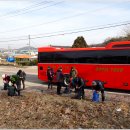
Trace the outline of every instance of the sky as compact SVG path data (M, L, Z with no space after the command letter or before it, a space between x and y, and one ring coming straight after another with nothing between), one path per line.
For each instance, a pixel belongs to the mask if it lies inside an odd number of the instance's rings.
M72 46L75 39L79 36L83 36L85 39L88 45L101 43L105 40L112 37L116 37L125 35L126 31L130 30L130 0L0 0L0 48L9 48L11 49L18 48L30 45L34 47L39 47L52 45L61 46Z

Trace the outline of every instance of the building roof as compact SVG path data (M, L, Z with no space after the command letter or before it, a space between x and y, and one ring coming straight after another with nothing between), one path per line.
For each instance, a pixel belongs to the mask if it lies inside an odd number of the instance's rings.
M56 46L50 45L50 47L53 47L58 48L56 47L61 48L72 48L72 46L57 46L59 45Z
M32 57L32 56L25 54L22 54L14 56L15 58L28 59Z

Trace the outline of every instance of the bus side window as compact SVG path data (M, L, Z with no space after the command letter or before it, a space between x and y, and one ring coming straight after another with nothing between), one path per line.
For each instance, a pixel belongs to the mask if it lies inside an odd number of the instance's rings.
M102 57L99 58L100 63L105 64L127 64L127 57L125 56L112 56L106 57L108 56L104 57L106 56Z
M127 57L127 63L130 64L130 57Z
M103 56L105 57L99 57L99 63L103 64L107 64L111 63L111 57L107 57Z
M43 70L43 68L44 67L40 66L40 70Z
M40 53L39 54L39 62L42 63L54 63L54 56L52 55L54 55L51 51L51 53L46 52L42 52Z
M95 57L93 58L87 58L87 63L98 63L98 59Z
M72 56L72 52L66 52L68 53L64 52L58 52L54 54L54 62L57 63L75 63L75 61L74 57L70 57Z
M112 61L113 59L113 63L118 64L127 64L127 56L116 56L114 57L113 57Z
M78 63L86 63L86 58L77 58L76 61Z
M98 63L98 59L95 57L85 57L83 58L77 58L77 62L80 63Z

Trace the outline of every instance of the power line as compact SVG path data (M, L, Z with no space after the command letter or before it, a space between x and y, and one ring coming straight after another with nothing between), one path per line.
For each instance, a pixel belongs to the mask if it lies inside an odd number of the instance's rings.
M65 32L66 33L53 34L41 36L34 37L30 37L30 36L29 34L29 39L36 39L46 37L51 37L65 35L79 33L83 32L87 32L92 31L105 29L117 27L121 26L128 25L130 24L130 20L128 23L125 23L113 25L111 24L112 25L109 24L105 26L94 28L81 30L77 31ZM24 39L20 38L22 39L7 40L0 41L1 42L10 42L15 41L28 40L28 38L22 38Z
M99 8L91 11L88 11L81 13L69 16L63 17L59 19L56 19L52 21L42 23L38 24L34 24L34 25L27 26L20 28L18 28L7 31L0 32L1 33L6 33L13 32L19 30L21 30L29 28L34 28L35 27L44 25L53 23L58 22L60 21L69 19L83 15L85 15L87 13L94 12L105 9L110 6L106 6L108 7ZM54 5L57 4L64 2L62 1L60 2L54 4ZM125 3L126 3L130 2L130 1L126 1ZM51 6L50 4L49 8ZM123 3L124 3L124 2L123 1ZM52 4L52 6L53 6L53 5Z
M116 23L118 22L114 23L113 23L102 25L94 26L90 27L89 28L89 29L102 27L111 25L122 24L126 24L130 22L130 21L124 21L120 22ZM72 29L61 31L57 31L49 33L45 33L47 34L46 35L51 34L59 33L64 32L68 31L66 32L70 31L74 31L78 30L79 31L85 28L88 28L88 27L84 27L76 29ZM31 35L31 36L44 35L45 35L45 34L34 34L36 35Z
M45 36L46 35L50 35L48 34L52 35L56 33L61 33L73 31L77 31L84 30L86 28L90 29L103 27L105 26L109 26L113 25L111 26L121 24L126 24L130 22L130 21L124 21L120 22L116 23L118 22L114 23L112 23L108 24L95 26L89 27L84 27L76 29L72 29L61 31L57 31L43 34L39 34L31 35L32 37L36 37L40 35ZM12 38L16 39L14 38L20 38L21 39L23 37L23 39L27 39L27 35L25 36L13 37L7 38L0 38L1 39L14 39Z
M87 32L92 31L105 29L110 28L121 26L125 25L129 25L130 23L130 22L128 23L121 24L117 25L113 25L104 27L95 28L91 29L87 29L79 31L67 32L60 34L48 35L36 37L33 38L33 37L30 39L36 39L46 37L50 37L63 35L72 34L84 32Z
M55 2L55 4L53 1L53 4L39 8L40 9L32 9L29 11L19 13L21 14L16 14L12 16L9 17L15 17L16 16L25 14L31 12L32 14L32 11L40 10L43 9L53 6L63 3L63 1L59 2ZM47 4L46 2L45 4ZM40 4L39 6L41 6Z
M60 21L69 19L83 15L85 15L87 13L94 12L105 9L107 7L102 7L104 8L99 8L91 11L87 11L82 13L79 13L74 15L63 17L59 19L56 19L52 21L42 23L38 24L34 24L34 25L27 26L20 28L18 28L7 31L0 32L1 33L6 33L13 32L19 30L21 30L29 28L33 28L38 26L42 26L48 24L55 23L56 22L60 22ZM62 0L62 2L63 2L63 1Z
M39 6L41 6L45 4L51 3L52 1L51 2L43 1L42 2L36 3L28 7L22 9L9 12L5 13L7 14L1 15L0 16L1 17L5 17L9 15L13 15L13 14L16 15L25 11L35 8ZM10 17L11 17L12 16L10 16Z
M0 42L6 42L19 41L28 40L28 38L22 38L20 39L9 40L5 40L1 41Z

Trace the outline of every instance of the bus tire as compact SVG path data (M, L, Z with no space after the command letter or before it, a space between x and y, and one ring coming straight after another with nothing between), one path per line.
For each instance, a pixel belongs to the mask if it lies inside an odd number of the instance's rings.
M63 85L66 86L64 87L69 86L70 82L70 78L69 74L65 74L64 76Z

